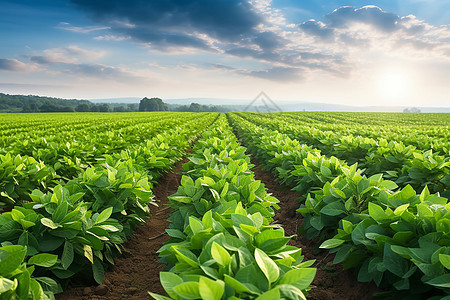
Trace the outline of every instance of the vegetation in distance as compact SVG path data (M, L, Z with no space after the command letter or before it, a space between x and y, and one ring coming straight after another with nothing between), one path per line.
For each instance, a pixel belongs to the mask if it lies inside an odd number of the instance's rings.
M57 112L127 112L150 111L165 111L188 112L227 112L240 110L236 106L220 105L204 105L193 102L189 105L168 104L163 102L160 98L149 98L145 97L138 103L94 103L88 100L66 99L28 95L12 95L0 93L0 113L34 113Z

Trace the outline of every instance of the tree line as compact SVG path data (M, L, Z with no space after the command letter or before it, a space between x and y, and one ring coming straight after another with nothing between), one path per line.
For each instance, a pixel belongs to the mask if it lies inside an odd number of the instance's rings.
M234 111L233 107L218 105L204 105L197 103L192 103L188 105L166 104L162 99L154 97L150 98L145 97L138 103L103 103L97 104L88 100L66 99L29 95L12 95L0 93L0 112L13 113L29 113L52 112L115 112L158 111L196 112L223 112Z

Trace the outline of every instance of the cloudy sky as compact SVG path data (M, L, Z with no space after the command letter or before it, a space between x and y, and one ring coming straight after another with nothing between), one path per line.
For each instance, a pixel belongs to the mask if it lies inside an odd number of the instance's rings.
M253 99L261 90L274 99L366 105L450 106L450 0L382 0L378 1L278 0L69 0L65 1L33 0L0 0L0 92L15 94L32 94L69 98L160 97L164 99L175 98L208 97L238 99Z

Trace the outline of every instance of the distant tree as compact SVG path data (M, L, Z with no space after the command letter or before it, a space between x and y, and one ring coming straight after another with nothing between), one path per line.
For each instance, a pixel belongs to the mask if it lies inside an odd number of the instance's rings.
M168 111L168 106L159 98L149 98L145 97L140 101L139 106L139 111Z
M131 104L129 104L127 105L128 111L139 111L139 104L133 103Z
M97 105L99 113L100 112L109 112L110 110L109 105L105 103Z
M124 106L116 106L118 107L114 107L113 111L116 112L127 112L127 108Z
M189 111L192 112L198 112L202 111L202 105L201 105L197 103L191 103L189 107Z
M32 113L39 112L39 107L34 103L29 103L31 104L27 104L23 106L22 111L24 113Z
M90 105L83 103L78 105L77 105L75 109L75 111L80 112L89 112L91 108Z

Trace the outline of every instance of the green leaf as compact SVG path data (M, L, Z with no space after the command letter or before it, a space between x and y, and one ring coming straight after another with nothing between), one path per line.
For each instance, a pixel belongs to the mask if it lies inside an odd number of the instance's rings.
M100 284L103 282L105 273L101 260L96 258L95 260L94 258L94 262L92 266L94 280L99 284Z
M52 219L57 223L61 222L65 215L67 214L68 210L68 204L66 201L62 201L58 206L52 215Z
M437 287L446 288L450 288L450 273L448 273L432 279L426 282L426 283Z
M369 202L368 206L369 214L375 221L380 222L381 222L387 218L386 214L383 209L379 206L371 202Z
M408 271L409 270L407 261L399 255L392 251L391 249L391 245L385 243L383 261L385 268L391 272L399 277L403 277Z
M198 218L193 217L189 217L189 224L191 229L193 233L194 234L195 234L204 229L202 222L197 219Z
M187 204L192 202L194 200L190 197L182 196L170 196L168 197L171 201L172 200L183 203Z
M18 222L24 218L25 218L25 215L20 211L16 209L12 209L11 212L11 217L12 217L14 221Z
M84 245L83 248L84 252L84 256L92 263L93 263L93 252L91 246L87 245Z
M74 257L74 250L72 242L66 241L64 245L64 249L61 258L61 263L64 269L68 269L68 267L72 264Z
M338 201L335 201L323 207L320 211L321 214L323 214L331 216L337 216L345 212L345 207L343 203Z
M191 266L194 267L198 267L198 260L197 258L190 250L181 248L179 249L174 248L174 250L178 259L183 261L187 263Z
M149 291L148 290L148 294L156 300L170 300L173 299L162 295L156 294Z
M226 274L224 276L225 283L235 290L238 293L252 293L252 291L246 286L237 280L230 276Z
M98 224L103 222L107 220L111 216L113 209L113 207L109 207L101 212L98 216L94 224Z
M1 278L0 276L0 294L2 294L10 290L15 286L15 282L7 278Z
M444 267L450 270L450 255L444 254L439 254L439 260Z
M0 248L2 255L7 256L2 258L0 261L0 275L5 276L9 274L19 268L19 267L23 262L27 252L27 248L19 245L12 245L6 246Z
M327 249L329 249L337 247L341 245L345 242L345 240L337 239L331 239L324 241L320 246L320 248Z
M182 278L175 274L170 272L160 272L160 277L161 285L162 285L164 289L170 297L174 298L178 295L174 292L173 288L183 282Z
M266 277L269 281L269 283L275 282L278 279L279 275L279 269L275 262L263 251L257 248L255 248L255 257L257 264Z
M287 272L281 279L279 283L280 284L290 284L295 286L301 290L307 289L314 279L317 269L313 268L300 268L298 269L293 269Z
M222 266L227 266L229 265L231 261L231 257L227 250L215 242L213 242L211 248L211 254L213 258L216 262Z
M56 224L50 219L46 218L42 218L41 221L41 222L43 225L52 229L56 229L61 226Z
M332 174L331 170L327 167L323 165L320 167L320 171L322 175L327 176L327 177L332 175Z
M197 282L184 282L174 287L173 289L176 294L184 299L197 299L201 298L201 296L199 292L199 283Z
M215 281L208 278L201 276L199 282L199 290L201 297L201 299L210 300L220 300L225 290L225 285L223 281Z
M43 267L50 267L57 263L58 256L53 254L42 253L33 256L28 260L28 264L31 265L35 265Z
M268 291L256 298L256 300L274 300L281 299L280 296L280 292L278 288L276 288Z

